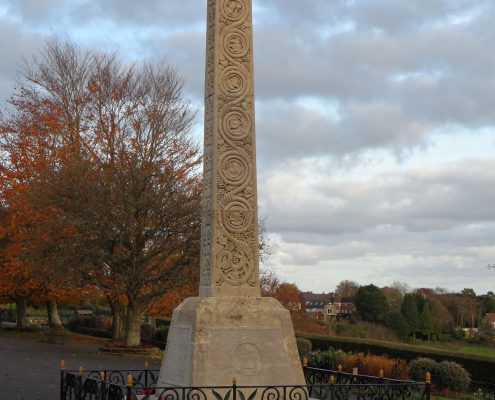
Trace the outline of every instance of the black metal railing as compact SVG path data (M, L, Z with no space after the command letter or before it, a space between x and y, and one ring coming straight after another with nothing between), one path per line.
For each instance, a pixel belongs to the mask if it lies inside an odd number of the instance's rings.
M60 400L150 400L154 399L167 400L307 400L311 399L326 400L398 400L430 400L430 383L425 383L349 374L344 372L324 370L313 368L305 368L306 385L241 386L234 381L231 386L203 387L157 387L158 370L133 370L67 371L62 367L61 375Z

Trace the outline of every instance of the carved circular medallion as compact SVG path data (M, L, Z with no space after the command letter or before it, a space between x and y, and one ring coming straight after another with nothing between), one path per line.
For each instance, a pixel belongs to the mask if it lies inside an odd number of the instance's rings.
M246 2L242 0L225 0L222 7L225 17L232 21L238 21L244 19L247 15L247 11Z
M232 359L232 364L236 372L241 375L246 376L253 376L259 374L261 367L261 351L255 344L247 342L249 343L242 343L237 345L233 352Z
M224 213L224 218L223 223L226 229L230 232L235 234L244 232L252 226L253 222L253 212L251 209L250 205L245 199L239 199L226 205Z
M248 41L245 35L241 30L236 29L228 33L227 33L223 41L225 50L228 55L234 58L239 57L243 57L248 53L249 49Z
M242 110L235 110L229 112L223 117L222 124L222 133L226 136L235 140L241 140L246 138L250 134L252 125L251 120L248 113Z
M240 96L246 93L248 88L246 76L243 73L238 67L231 67L233 66L225 68L222 72L222 75L220 81L222 86L223 92L231 96Z
M238 185L246 181L249 176L249 167L247 162L242 156L235 152L229 152L224 154L221 160L221 168L220 172L223 178L227 184L232 185Z

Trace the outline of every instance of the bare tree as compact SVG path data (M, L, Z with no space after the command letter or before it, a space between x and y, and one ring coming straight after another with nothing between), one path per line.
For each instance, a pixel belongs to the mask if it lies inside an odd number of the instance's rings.
M140 345L140 317L148 306L170 288L194 278L198 268L201 182L199 172L201 157L198 145L191 135L190 130L195 113L182 95L183 81L175 70L163 62L159 64L125 65L113 54L105 54L80 49L72 42L51 40L38 56L26 64L25 75L26 80L19 90L14 104L16 111L9 116L10 137L35 140L42 144L38 155L32 145L32 156L45 159L44 166L33 179L30 202L40 209L51 210L50 228L53 234L44 237L31 247L32 256L44 258L44 263L60 274L83 274L86 282L92 282L115 299L123 299L127 308L125 344L129 346ZM36 122L32 124L34 135L30 130L19 132L15 124L20 115Z

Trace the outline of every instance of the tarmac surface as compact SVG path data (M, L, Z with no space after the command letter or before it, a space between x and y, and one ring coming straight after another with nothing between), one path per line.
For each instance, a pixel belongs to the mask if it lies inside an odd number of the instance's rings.
M0 331L0 400L59 400L60 370L60 362L64 359L67 370L76 370L81 366L85 369L97 370L106 369L143 369L144 362L148 361L151 369L159 369L162 360L154 359L148 359L144 357L117 356L99 353L97 348L102 345L92 344L74 344L70 343L66 345L41 343L38 338L27 337L13 338L11 334L7 334Z

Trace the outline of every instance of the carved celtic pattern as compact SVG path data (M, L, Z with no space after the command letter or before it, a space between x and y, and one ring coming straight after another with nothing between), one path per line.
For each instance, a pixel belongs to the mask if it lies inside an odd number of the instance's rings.
M225 0L222 6L222 10L225 17L232 21L236 21L243 20L247 19L248 15L248 9L246 5L246 0Z
M225 35L224 43L224 52L231 57L244 57L248 53L250 49L247 38L244 32L238 29L235 29Z
M211 287L205 293L222 294L224 285L232 287L248 287L253 295L259 295L256 182L255 170L254 131L251 0L209 0L208 7L206 85L205 92L205 142L203 216L201 258L201 287ZM231 295L236 292L226 291Z
M250 171L247 160L235 152L230 151L222 155L220 166L221 166L220 172L224 181L229 185L235 186L240 184L246 180Z
M221 134L228 139L237 140L242 140L246 138L252 131L252 124L251 119L248 112L247 112L241 108L236 108L231 111L225 114L222 119L221 130Z
M246 95L249 88L248 84L247 73L243 68L233 66L229 66L222 71L220 80L222 87L222 91L230 96L239 98Z

